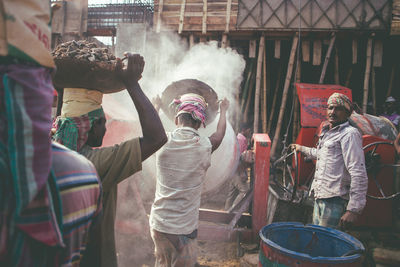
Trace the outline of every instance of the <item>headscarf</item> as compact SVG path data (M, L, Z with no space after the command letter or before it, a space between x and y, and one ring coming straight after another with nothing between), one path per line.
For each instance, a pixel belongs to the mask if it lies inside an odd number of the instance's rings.
M349 113L351 113L353 109L353 105L351 101L346 95L339 93L333 93L329 98L327 102L327 106L332 105L344 107Z
M203 97L197 94L191 93L190 93L182 95L179 99L174 99L173 102L169 105L176 105L175 109L176 115L175 117L179 116L180 114L187 113L191 115L194 120L199 121L205 126L206 114L206 110L208 105Z
M57 118L53 124L53 127L56 131L53 137L54 141L64 145L72 150L79 151L86 142L88 138L88 134L94 122L101 118L105 118L104 110L101 106L102 100L102 93L97 91L80 88L64 88L63 105L61 115Z

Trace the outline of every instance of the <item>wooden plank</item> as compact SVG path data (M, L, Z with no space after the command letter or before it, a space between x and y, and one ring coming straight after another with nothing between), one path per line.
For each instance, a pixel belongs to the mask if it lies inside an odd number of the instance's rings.
M372 39L371 36L368 40L366 54L366 61L365 70L363 96L363 106L362 108L364 113L366 113L367 109L368 97L369 86L370 74L371 63L372 49Z
M221 45L222 48L226 48L228 45L228 35L224 33L222 36Z
M207 20L207 0L203 0L203 12L202 29L202 33L205 34L206 34L207 30L207 22L206 24Z
M259 113L260 101L260 91L261 77L262 69L263 55L265 48L265 37L261 35L259 45L259 50L257 62L256 81L254 108L254 116L253 129L253 133L258 133L259 131L259 117L260 111Z
M285 109L288 92L292 75L293 68L295 55L296 54L298 39L298 34L297 32L293 39L292 46L291 50L288 64L288 68L285 81L283 92L281 105L278 119L274 137L272 144L271 153L271 157L274 157L279 140L280 136L280 133L283 121L283 116L285 112Z
M281 44L281 40L275 40L274 45L274 58L275 58L279 59L280 57Z
M250 40L249 43L249 58L255 58L256 54L256 40Z
M189 39L189 46L190 48L194 46L194 34L192 34L194 33L190 34Z
M181 34L183 29L184 18L185 14L185 10L186 0L182 0L181 4L180 15L179 24L178 33Z
M304 62L309 62L310 60L310 41L306 40L303 40L302 43L302 57Z
M227 2L226 9L226 22L225 33L228 33L229 32L229 28L231 15L231 10L232 0L228 0Z
M268 87L270 87L270 85L269 74L267 78L266 60L266 48L263 54L263 88L262 115L262 131L263 133L267 133L267 80L268 78ZM265 43L265 49L266 47L266 41Z
M322 69L320 78L319 83L320 84L322 84L324 81L325 76L327 67L329 62L330 57L332 52L333 46L335 42L336 38L336 34L334 32L331 37L331 39L329 45L324 62Z
M322 48L322 44L321 40L314 40L313 45L313 65L319 65L321 64Z
M374 42L374 46L373 63L373 67L382 67L383 49L383 44L382 40L375 40Z
M156 29L156 33L160 33L161 27L161 15L163 11L163 0L159 0L159 10L157 16L157 22Z
M335 47L335 57L334 64L335 62L334 74L334 78L335 84L339 85L340 83L340 78L339 74L340 76L339 67L339 60L338 49L336 45Z
M352 64L357 64L358 52L358 41L357 39L353 39L352 42Z

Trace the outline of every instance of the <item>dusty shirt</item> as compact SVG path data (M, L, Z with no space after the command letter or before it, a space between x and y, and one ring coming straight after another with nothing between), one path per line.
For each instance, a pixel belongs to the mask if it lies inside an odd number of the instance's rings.
M114 229L114 225L116 213L117 195L117 184L136 172L141 170L142 166L141 161L141 152L139 138L136 138L117 145L96 149L86 146L83 147L79 152L89 159L94 165L102 182L103 192L103 212L101 220L96 226L94 231L90 236L89 245L88 249L89 257L83 260L83 266L103 266L110 267L117 266ZM100 258L101 264L97 263Z
M346 122L330 129L326 127L323 128L316 148L303 147L302 152L316 160L315 173L311 189L316 199L321 199L339 196L349 200L347 210L359 213L362 211L366 203L366 195L368 184L364 155L362 148L362 139L358 130Z
M201 137L195 129L187 127L177 128L174 132L167 133L168 141L156 154L157 179L155 198L151 211L150 218L150 227L160 232L172 234L189 234L198 228L198 219L202 186L207 170L211 163L211 158L212 146L208 137Z
M239 144L239 148L240 154L244 152L246 149L247 151L248 144L247 139L243 134L239 133L238 132L237 139Z

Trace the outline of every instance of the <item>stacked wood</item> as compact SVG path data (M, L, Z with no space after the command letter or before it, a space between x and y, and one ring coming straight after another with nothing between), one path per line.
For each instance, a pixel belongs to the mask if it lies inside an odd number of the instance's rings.
M236 29L237 16L238 12L238 0L209 0L205 1L201 0L155 0L154 3L155 12L154 17L154 24L157 32L164 30L175 30L179 29L180 34L183 31L198 31L204 34L208 31L219 31L228 32Z

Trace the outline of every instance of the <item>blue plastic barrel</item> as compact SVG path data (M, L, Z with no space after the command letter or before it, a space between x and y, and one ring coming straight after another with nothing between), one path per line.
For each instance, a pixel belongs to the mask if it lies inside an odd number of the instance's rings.
M276 222L263 227L260 231L261 242L259 256L259 266L271 266L275 267L294 266L320 267L327 266L361 266L361 255L364 253L365 249L361 242L355 238L341 231L326 227L314 225L305 225L295 222Z

